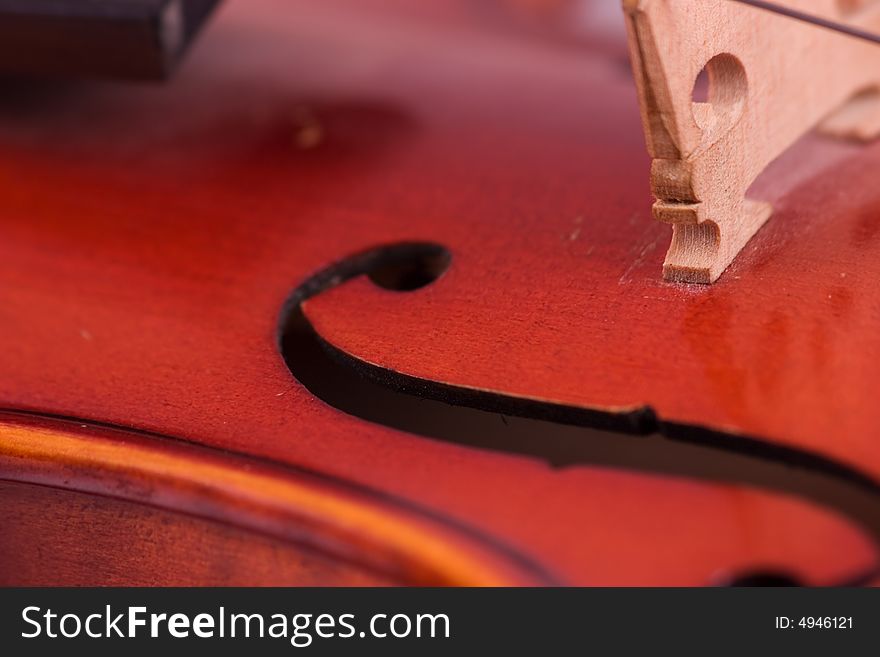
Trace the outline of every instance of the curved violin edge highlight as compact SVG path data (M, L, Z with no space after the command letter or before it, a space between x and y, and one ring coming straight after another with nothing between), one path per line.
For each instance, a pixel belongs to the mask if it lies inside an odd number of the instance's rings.
M0 100L0 501L0 585L859 586L876 582L880 565L880 452L877 448L880 277L880 144L860 141L876 132L879 104L873 46L721 0L689 2L581 0L241 0L227 3L177 76L163 85L9 77ZM189 40L177 10L209 12L216 0L137 0L151 15L140 41L85 39L72 29L69 43L131 47L143 58L63 59L57 69L141 77ZM880 0L821 0L816 11L866 27ZM66 5L88 13L119 0L10 2L24 11Z
M754 486L811 499L842 512L866 528L880 544L880 516L875 508L880 486L869 474L817 454L750 437L663 420L649 407L633 410L581 408L483 390L477 390L418 378L361 360L324 339L308 319L308 300L361 276L383 288L409 294L436 282L452 263L452 255L437 243L402 243L373 248L340 260L301 283L286 301L279 320L279 349L293 376L319 398L340 410L373 422L435 439L499 452L536 457L555 467L599 465ZM322 352L327 354L327 360L307 357ZM495 420L498 416L504 421L502 430Z
M544 585L558 583L547 571L475 532L384 496L304 473L282 468L239 456L192 446L163 438L79 423L2 412L0 416L0 480L44 486L113 498L210 520L295 545L303 545L328 559L357 564L398 584L479 586ZM12 539L13 531L0 541L0 546ZM15 574L4 570L5 581ZM236 566L247 571L247 563ZM119 528L120 541L125 528Z

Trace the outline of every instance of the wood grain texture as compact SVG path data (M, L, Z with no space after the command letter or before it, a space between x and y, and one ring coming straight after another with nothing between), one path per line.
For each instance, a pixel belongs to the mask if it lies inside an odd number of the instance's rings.
M880 195L872 181L880 161L878 146L844 143L812 134L797 142L755 182L754 192L775 205L775 219L756 235L724 277L710 289L659 281L668 228L651 223L648 199L642 195L648 164L640 152L638 107L630 81L597 71L605 84L601 98L588 95L583 62L564 83L567 103L549 101L533 113L509 111L489 127L475 124L471 139L485 145L468 157L469 176L438 164L455 160L439 139L408 161L410 171L397 170L385 193L394 195L395 213L408 211L412 219L385 239L422 239L446 245L454 253L451 269L435 285L404 297L375 287L365 280L355 281L308 302L305 310L323 338L360 360L430 381L615 412L650 407L664 421L731 432L809 451L860 470L877 480L880 475L878 387L871 364L880 356L876 330L880 317L877 223ZM410 190L435 178L455 182L457 197L422 202ZM512 79L506 97L496 87L497 103L516 108L520 95ZM379 217L392 212L377 194L370 212ZM585 177L585 153L603 163ZM451 145L462 131L458 125L444 132ZM548 90L530 95L552 100L564 92Z
M38 544L47 530L52 537L40 552L52 553L77 540L80 547L59 558L58 584L66 577L92 577L92 584L122 581L134 554L117 544L121 554L113 554L110 548L124 536L147 552L154 549L150 542L131 540L132 533L177 545L174 558L156 550L130 582L155 569L154 582L172 581L186 568L185 552L198 544L221 555L192 554L191 583L207 584L212 571L226 572L241 582L268 583L274 569L251 564L266 555L264 550L226 567L219 566L225 549L242 549L252 537L258 548L273 544L291 560L287 564L275 559L278 582L341 584L370 580L423 585L481 585L552 584L553 578L536 566L473 532L378 495L304 473L286 471L243 459L185 446L154 436L141 436L74 423L10 416L0 418L0 478L72 490L73 494L36 492L33 487L10 486L4 499L4 524L10 527L4 547L11 549L23 543ZM36 500L49 496L59 501L53 516L30 520ZM103 545L90 554L85 540L91 532L107 532ZM4 576L26 583L29 570L19 570L4 562ZM106 574L88 571L87 562L106 561ZM42 583L53 583L52 571L44 571ZM86 527L86 536L75 537L76 529ZM102 500L98 494L126 502ZM120 515L116 526L112 525L114 512Z
M745 198L747 190L765 167L828 115L838 111L826 127L835 133L870 139L880 132L880 51L875 44L865 43L816 27L723 0L696 2L660 0L624 0L631 54L649 152L652 158L651 183L656 200L653 210L656 219L672 225L673 238L662 269L667 280L695 283L713 283L772 213L770 204ZM832 0L795 0L785 6L872 29L880 27L880 2L867 2L855 7ZM701 70L708 74L708 98L695 99L694 90Z
M33 485L0 481L3 529L0 535L0 585L5 586L350 586L379 586L411 582L395 579L306 548L235 528L178 513L108 498Z
M532 559L509 548L502 540L407 503L322 478L163 439L65 421L6 414L0 420L0 494L4 530L0 545L0 581L17 585L243 584L344 585L387 583L413 585L542 585L578 582L553 574L560 564L547 560L542 549ZM590 513L592 536L581 536L574 546L592 573L583 583L639 583L649 569L656 581L720 584L745 572L781 572L802 584L825 585L858 580L876 567L877 547L861 531L835 515L787 497L756 492L743 487L699 484L634 474L619 475L596 468L579 491L589 500L602 500ZM552 532L543 519L534 519L534 528ZM37 513L36 508L51 501L51 512ZM647 539L654 546L649 556L643 548Z
M710 290L665 285L657 277L666 228L651 221L646 157L620 18L601 50L578 49L549 39L524 41L466 19L427 22L405 12L378 19L383 2L252 0L230 3L180 76L163 88L130 88L95 83L22 85L0 102L0 157L3 234L0 247L0 407L93 420L307 470L425 508L538 563L564 583L703 585L754 567L789 570L808 583L836 582L875 564L875 546L848 520L811 504L754 490L591 467L557 471L535 460L438 443L361 421L324 405L291 377L278 352L277 327L282 305L294 287L335 260L380 244L422 239L446 244L453 252L452 268L437 284L406 296L356 281L310 302L307 310L323 335L356 357L431 379L604 408L650 404L667 417L758 435L832 455L873 471L871 391L876 262L869 212L878 200L866 169L876 151L812 140L800 145L795 164L771 179L778 215L724 280ZM25 480L34 460L20 459L4 476ZM89 480L79 469L68 485L79 491ZM845 182L853 188L845 197L827 193ZM818 245L839 255L811 259ZM826 274L843 262L832 287Z

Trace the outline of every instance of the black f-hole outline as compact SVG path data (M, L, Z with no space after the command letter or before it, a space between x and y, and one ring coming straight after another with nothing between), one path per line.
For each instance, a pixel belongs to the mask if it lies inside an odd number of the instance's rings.
M317 334L303 311L303 302L360 275L387 289L412 292L432 283L444 273L452 258L448 250L434 243L401 243L371 248L341 260L309 277L296 288L282 308L278 335L281 354L292 375L315 396L336 409L359 418L418 436L485 450L540 459L555 468L583 465L611 467L700 480L740 484L789 494L834 509L858 523L880 544L880 487L872 478L848 466L807 451L772 444L757 438L734 435L702 427L664 421L649 406L617 413L557 404L465 388L412 377L367 363L336 348ZM860 585L878 576L880 569L876 566L869 572L852 574L846 581L829 583L836 585ZM771 578L758 578L761 583L776 582ZM728 582L740 583L740 578L732 577Z

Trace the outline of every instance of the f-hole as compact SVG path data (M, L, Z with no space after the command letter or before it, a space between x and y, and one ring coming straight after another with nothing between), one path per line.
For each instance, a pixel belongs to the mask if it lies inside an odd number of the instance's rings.
M452 261L449 251L438 244L408 243L382 246L349 256L313 275L296 288L282 310L279 328L279 350L292 375L310 392L333 408L365 420L410 433L413 439L431 439L489 451L535 458L557 469L581 465L617 468L708 481L725 482L780 491L838 510L858 522L880 541L880 518L876 503L878 488L874 482L858 472L806 452L770 445L754 439L663 421L648 407L613 413L507 396L502 394L468 389L408 376L360 360L334 347L319 335L302 308L309 299L360 275L393 283L391 289L413 289L399 282L439 278ZM846 582L864 582L878 575L875 567L866 573L851 573ZM414 279L400 272L419 273Z

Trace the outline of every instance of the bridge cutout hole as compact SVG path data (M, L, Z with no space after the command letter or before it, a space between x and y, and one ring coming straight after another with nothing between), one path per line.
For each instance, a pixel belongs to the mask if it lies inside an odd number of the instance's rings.
M748 93L748 82L745 70L739 59L730 54L723 53L712 57L696 77L692 91L692 114L697 125L704 133L704 140L714 141L732 128L742 115Z

